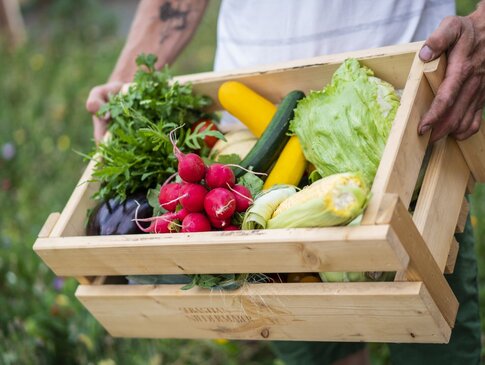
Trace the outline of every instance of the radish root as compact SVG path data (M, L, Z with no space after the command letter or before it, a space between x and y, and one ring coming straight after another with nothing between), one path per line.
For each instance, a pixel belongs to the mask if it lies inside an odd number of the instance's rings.
M185 124L183 124L178 127L177 127L170 131L169 136L170 141L172 144L175 151L175 154L177 157L182 154L176 143L177 141L175 140L174 135L175 131L185 126Z
M253 203L253 199L252 199L248 197L243 194L242 194L233 188L228 184L227 185L229 190L230 190L234 193L245 199L247 199L251 204Z
M257 172L256 172L252 170L247 169L239 165L235 164L226 164L226 166L232 167L236 167L241 169L252 174L257 175L267 176L268 175L267 173Z
M183 198L188 196L188 193L186 193L168 202L166 202L160 205L163 209L164 207L164 205L168 205L177 201Z

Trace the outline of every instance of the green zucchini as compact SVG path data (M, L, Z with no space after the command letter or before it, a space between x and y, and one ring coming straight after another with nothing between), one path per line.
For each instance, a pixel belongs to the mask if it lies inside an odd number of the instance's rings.
M239 165L246 169L251 169L256 172L269 173L272 166L274 164L290 138L287 134L290 123L294 116L294 109L296 108L297 102L306 95L301 91L295 90L286 95L279 105L275 114L262 135L248 154ZM247 173L242 169L236 169L235 174L237 178Z

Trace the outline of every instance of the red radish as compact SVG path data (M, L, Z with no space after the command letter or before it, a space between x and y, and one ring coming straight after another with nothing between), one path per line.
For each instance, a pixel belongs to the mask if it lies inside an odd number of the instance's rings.
M224 188L216 188L208 192L205 198L204 203L204 208L207 214L210 218L223 219L228 219L234 214L236 207L236 201L233 193L228 190Z
M183 208L190 212L202 212L204 209L204 200L207 193L207 189L203 186L199 184L191 183L185 183L181 189L180 202Z
M194 183L198 183L204 178L206 167L202 159L196 153L191 153L184 155L181 152L178 156L176 152L176 156L179 161L178 166L178 174L184 181Z
M158 199L161 207L171 212L174 212L179 202L180 191L182 186L180 183L169 183L161 187Z
M183 208L176 212L175 212L178 220L182 220L190 213L187 209Z
M234 194L235 200L236 198L236 211L239 212L245 212L252 203L253 202L252 195L249 189L242 185L238 185L236 184L231 190Z
M192 132L196 130L198 126L202 124L198 131L202 132L208 129L211 130L217 131L218 129L213 122L209 119L201 119L195 123L191 128ZM204 137L204 142L207 147L211 148L216 144L219 139L217 137L208 135Z
M181 179L187 182L195 183L199 182L205 177L206 167L201 157L194 153L183 154L177 146L173 136L175 129L171 131L169 136L174 150L174 153L178 161L178 173Z
M153 218L139 219L135 218L134 220L139 228L146 233L165 233L178 232L179 230L178 224L174 221L178 218L177 213L169 212L160 216L152 217ZM144 228L140 225L139 221L150 221L151 223L148 228ZM138 215L135 213L135 217Z
M212 218L209 217L210 222L214 228L218 228L219 229L224 228L231 225L230 224L231 218L226 219L222 219Z
M224 226L223 231L231 231L240 230L240 227L233 225L229 225L225 227Z
M211 230L211 225L208 218L202 213L190 213L182 220L182 228L181 232L203 232Z
M210 189L221 188L225 188L234 186L235 182L235 177L234 173L231 168L223 164L216 163L211 165L207 169L207 171L205 176L205 180L207 185Z

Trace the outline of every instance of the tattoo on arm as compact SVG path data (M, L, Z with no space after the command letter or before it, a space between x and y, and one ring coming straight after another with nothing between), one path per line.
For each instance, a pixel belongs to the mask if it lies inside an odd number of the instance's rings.
M179 31L184 31L187 27L187 17L191 10L189 5L188 9L183 9L179 6L173 7L172 2L170 1L164 1L164 3L160 6L159 11L159 18L162 23L165 23L162 31L160 43L162 43L169 37L172 30Z

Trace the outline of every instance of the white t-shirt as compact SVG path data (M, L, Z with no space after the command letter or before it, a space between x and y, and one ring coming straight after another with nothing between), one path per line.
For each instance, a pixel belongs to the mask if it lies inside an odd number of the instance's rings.
M444 17L455 14L455 0L223 0L220 10L217 34L217 46L214 70L225 70L344 52L423 40L436 29ZM222 119L220 127L223 131L245 128L238 120L225 113Z
M423 40L436 28L444 17L455 14L455 0L222 0L218 23L217 47L214 70L224 70L316 56Z

